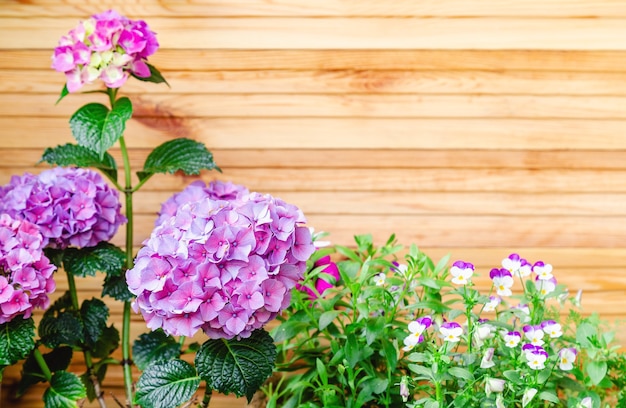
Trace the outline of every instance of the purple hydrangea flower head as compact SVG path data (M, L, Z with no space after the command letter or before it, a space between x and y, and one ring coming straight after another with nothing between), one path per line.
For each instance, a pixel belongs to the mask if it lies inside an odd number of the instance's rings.
M20 315L25 319L31 316L34 307L47 308L50 302L47 296L55 290L55 283L52 276L56 268L43 253L43 245L44 239L37 226L25 220L19 220L12 218L9 214L3 213L0 217L0 325L5 323Z
M44 171L37 176L27 173L22 176L14 176L8 185L0 187L0 212L9 214L14 218L26 220L38 226L44 238L43 246L65 248L69 246L82 247L94 246L100 242L110 240L116 233L120 225L126 222L126 218L120 213L121 207L117 191L110 187L98 173L88 169L57 167Z
M272 196L248 192L245 188L227 183L215 182L208 186L194 184L165 202L155 228L138 253L133 269L127 271L126 278L131 292L137 296L134 307L141 312L150 329L160 328L172 335L191 336L201 329L211 338L249 337L253 330L260 328L289 305L290 290L301 280L306 269L306 262L315 250L309 229L303 226L306 220L298 208Z
M338 282L340 278L339 271L336 263L332 262L331 257L328 255L321 258L314 263L314 268L325 267L320 272L315 282L315 291L308 287L297 284L296 287L300 290L304 291L308 294L310 299L314 299L322 295L324 291L335 286L324 277L319 275L323 274L331 276L334 281Z
M59 40L52 56L52 68L66 75L68 92L74 92L80 89L84 84L88 84L98 79L102 80L108 88L117 88L123 85L131 74L144 78L150 77L151 73L147 63L147 59L160 47L154 34L143 20L133 21L111 10L98 14L94 15L87 20L82 22Z

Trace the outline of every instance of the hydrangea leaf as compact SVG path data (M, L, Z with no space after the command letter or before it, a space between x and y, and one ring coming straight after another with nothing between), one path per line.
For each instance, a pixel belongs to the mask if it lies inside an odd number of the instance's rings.
M22 369L21 378L17 386L15 394L18 398L25 394L29 387L38 383L46 381L46 379L40 367L32 353L31 353L24 363ZM71 347L63 346L55 349L50 352L42 355L51 372L67 369L71 361L73 352Z
M191 398L198 388L200 383L200 378L191 364L179 359L157 363L149 366L144 370L137 383L137 390L135 398L135 403L145 408L169 408L178 406Z
M225 394L233 393L239 397L245 395L249 403L254 394L272 373L276 357L276 348L272 338L263 328L253 331L250 337L238 340L212 339L204 343L196 356L195 362L199 374L209 387Z
M133 344L132 351L134 362L140 370L144 370L150 365L155 363L173 359L179 356L181 351L181 346L173 337L168 336L163 330L159 329L152 332L142 334Z
M84 167L82 168L93 167L99 169L108 177L113 180L117 180L117 166L113 157L109 154L105 152L102 158L95 152L83 146L67 143L69 144L62 145L52 148L48 148L44 151L41 162L45 162L50 164L64 167L71 166Z
M40 338L42 343L50 348L54 348L62 344L72 346L76 346L84 342L84 333L83 324L78 311L71 310L72 304L69 292L67 292L57 300L44 314L38 328Z
M205 169L210 170L215 169L220 170L214 162L212 153L202 143L186 138L179 138L164 143L153 150L146 159L143 170L137 173L140 180L145 179L156 173L173 173L177 171L181 171L188 175L194 175L199 174L201 170Z
M120 335L118 330L112 325L104 328L92 351L92 356L96 358L104 358L108 357L111 353L119 347L120 341Z
M90 300L86 300L82 303L80 313L84 328L84 345L91 349L95 347L96 343L100 338L107 325L107 320L109 316L109 309L107 305L99 299L93 298Z
M44 403L46 407L63 408L74 408L78 406L77 403L78 400L86 397L86 390L82 382L75 374L64 371L58 371L54 373L50 382L50 386L45 392L43 396Z
M157 83L164 83L169 87L170 87L169 83L168 83L158 69L152 65L148 63L146 63L150 71L151 76L147 77L140 77L131 72L131 75L135 78L141 81L148 82Z
M124 276L117 276L109 275L105 278L103 286L102 296L109 296L119 301L130 301L135 297L129 290Z
M103 272L108 275L113 276L120 276L125 265L126 257L125 252L113 244L106 242L101 242L93 247L87 247L79 249L75 248L66 248L63 258L64 269L69 273L75 276L95 276L96 272Z
M34 335L35 337L33 318L24 319L19 316L6 323L0 325L0 367L14 364L18 361L26 357L35 346Z
M85 105L73 114L70 120L70 127L74 137L79 145L83 146L97 153L102 160L105 152L123 135L126 123L132 115L132 105L130 101L127 97L122 97L115 102L112 110L109 110L105 105L98 103L92 103Z

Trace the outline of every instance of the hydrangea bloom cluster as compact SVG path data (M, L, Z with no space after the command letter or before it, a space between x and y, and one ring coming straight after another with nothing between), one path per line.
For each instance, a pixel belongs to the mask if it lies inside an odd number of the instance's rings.
M201 328L210 338L249 337L252 331L262 327L290 303L290 291L302 277L306 267L306 262L315 250L309 229L302 225L306 220L298 208L272 196L255 193L244 194L244 187L215 182L206 188L194 185L165 204L156 227L139 252L133 269L128 271L126 277L131 292L137 296L134 307L140 311L151 329L161 328L170 335L191 336ZM226 200L211 198L212 194L220 195L228 190L235 195ZM179 205L174 212L172 203Z
M20 220L24 219L38 226L44 239L43 246L65 248L69 246L82 247L94 246L100 242L110 240L116 233L120 225L127 221L120 212L121 208L117 191L110 187L98 173L88 169L56 167L36 175L26 173L21 176L13 176L10 183L0 188L0 211Z
M34 307L46 308L50 305L48 295L55 290L55 284L52 275L56 268L43 253L43 243L44 239L36 225L24 220L17 220L6 214L1 214L0 219L0 325L8 322L17 316L21 315L25 318L29 318Z
M52 57L52 68L66 75L68 92L74 92L78 90L84 85L100 79L110 88L118 88L126 82L130 73L142 78L150 77L151 73L146 61L159 47L155 35L143 20L133 21L111 10L96 15L81 23L60 39Z

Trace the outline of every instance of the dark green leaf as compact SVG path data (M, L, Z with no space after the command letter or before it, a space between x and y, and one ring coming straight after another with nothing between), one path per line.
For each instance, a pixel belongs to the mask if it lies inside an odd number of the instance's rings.
M158 330L140 335L139 339L135 340L132 349L134 361L137 366L140 370L144 370L150 365L155 363L173 359L179 357L181 352L181 345L172 337L167 335L160 328Z
M29 387L40 382L47 381L40 367L32 353L31 353L22 366L21 378L17 386L15 395L19 398L26 392ZM51 372L68 369L73 353L71 347L58 347L50 352L42 355L47 365Z
M182 360L177 359L158 363L147 367L140 377L137 384L136 403L140 405L144 408L170 408L175 407L190 399L199 387L200 379L192 365Z
M146 63L150 71L151 76L147 77L140 77L136 75L131 73L132 76L141 81L148 82L157 83L165 83L169 88L169 84L164 78L157 68L153 66L150 64Z
M131 301L135 296L129 291L124 275L116 276L109 275L105 278L103 286L102 296L109 296L119 301Z
M80 379L85 387L88 400L91 401L95 400L98 396L96 392L94 382L94 378L88 373L90 372L86 372L81 375ZM108 365L103 364L96 370L94 374L95 378L101 386L101 384L105 377ZM102 392L102 390L99 391Z
M96 358L104 358L108 357L111 353L119 347L120 339L119 331L112 325L105 328L102 333L100 337L93 348L92 352L92 356Z
M80 313L84 327L84 343L87 348L93 349L107 326L107 320L109 316L109 308L104 302L93 297L91 300L85 300L81 306Z
M20 315L8 322L0 325L0 366L9 366L26 357L35 346L34 335L35 337L33 318L24 319Z
M253 332L250 337L239 340L227 340L221 339L209 340L203 344L196 356L195 362L199 374L209 387L225 394L234 393L238 396L246 396L249 402L257 390L272 373L276 357L276 348L270 335L261 328Z
M112 111L102 104L96 103L92 103L85 105L75 112L70 119L70 126L73 134L78 144L96 152L102 160L105 152L122 136L125 129L126 122L132 115L132 104L128 98L122 97L116 101Z
M93 167L100 170L113 180L117 180L117 166L113 157L107 153L101 158L97 153L83 146L71 144L60 145L54 148L47 148L44 152L41 161L54 165L66 167L71 166L84 167L82 168Z
M50 382L50 386L45 392L43 396L44 403L46 408L74 408L78 406L77 401L86 397L86 390L82 382L75 374L64 371L57 371L53 376Z
M50 348L54 348L62 344L73 346L77 346L84 342L84 330L82 322L77 311L70 310L66 310L55 313L49 313L50 309L44 315L39 325L39 335L41 338L41 342Z
M44 255L49 259L51 263L60 268L62 267L63 256L64 254L64 250L60 249L46 247L46 248L43 249Z
M66 248L63 260L64 269L69 273L76 276L95 276L96 272L103 272L111 276L120 276L125 265L126 257L124 251L112 244L104 241L92 247L87 247L79 249L75 248Z
M181 171L188 175L194 175L199 174L201 170L205 169L210 170L215 169L220 170L214 162L212 153L207 150L204 144L185 138L179 138L168 141L157 147L151 152L147 158L142 171L137 173L140 181L156 173L173 173L177 171Z
M59 103L62 99L68 95L69 95L69 92L67 88L67 84L64 84L64 85L59 97L55 103L55 105Z

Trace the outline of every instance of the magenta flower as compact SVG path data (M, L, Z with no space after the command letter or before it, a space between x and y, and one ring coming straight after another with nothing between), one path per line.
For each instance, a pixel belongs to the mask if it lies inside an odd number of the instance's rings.
M13 219L9 214L3 213L0 217L0 325L5 323L20 315L25 319L31 316L34 307L47 308L50 302L47 296L55 290L55 284L52 275L56 268L43 253L43 245L44 239L36 225L24 220Z
M308 259L315 250L309 230L302 225L306 219L298 208L268 195L249 193L244 187L215 181L207 187L197 182L165 202L154 230L139 252L133 269L127 271L126 277L129 288L137 297L133 307L142 313L150 329L162 328L168 334L191 336L201 328L210 338L248 337L252 331L262 327L290 303L290 291L303 276Z
M153 32L148 27L144 21L134 21L120 15L114 11L110 10L93 16L87 20L80 22L77 27L61 38L52 56L52 68L66 75L68 92L74 92L80 89L84 84L88 84L98 79L102 80L108 88L117 88L123 85L131 73L139 77L145 78L150 77L151 73L147 63L147 58L157 50L159 45Z
M325 266L320 272L315 282L315 291L308 287L297 284L296 287L300 290L304 291L308 294L310 299L314 299L322 295L324 291L335 286L327 280L322 274L331 276L335 282L338 282L340 278L339 271L337 265L331 261L331 256L324 256L315 262L313 268L317 268Z
M126 222L126 218L120 213L121 207L118 196L118 192L110 187L97 172L85 169L57 167L44 171L37 176L27 173L20 177L15 175L7 186L0 187L0 211L20 220L26 220L38 226L44 238L43 246L49 246L63 249L69 246L82 247L94 246L100 242L110 240L116 233L120 225Z

